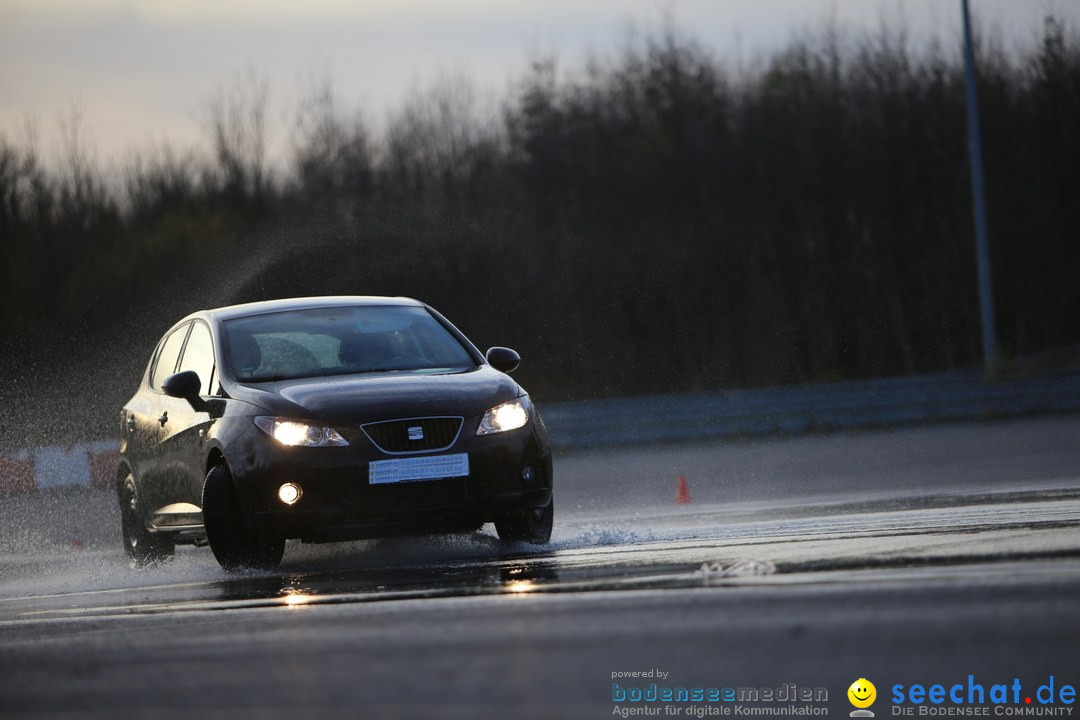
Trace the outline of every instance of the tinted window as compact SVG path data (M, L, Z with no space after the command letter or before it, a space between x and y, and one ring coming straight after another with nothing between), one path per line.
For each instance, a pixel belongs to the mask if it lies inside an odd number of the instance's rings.
M208 326L201 322L195 322L185 347L178 371L194 370L198 375L201 381L200 395L206 396L210 394L210 384L212 380L214 368L214 359L212 338Z
M174 331L163 341L151 379L151 387L157 389L161 388L161 383L170 375L174 373L179 354L185 337L190 324L185 324Z
M476 362L466 348L424 308L404 306L353 306L283 312L225 321L223 329L230 367L238 380L251 381L382 371L435 371L472 367Z

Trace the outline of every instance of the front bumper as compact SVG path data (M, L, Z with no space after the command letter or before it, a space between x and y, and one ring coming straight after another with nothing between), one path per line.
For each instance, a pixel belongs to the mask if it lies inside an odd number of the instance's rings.
M466 426L453 447L430 455L469 454L469 475L464 477L371 485L368 480L369 462L400 457L381 452L360 430L345 434L351 445L339 448L286 448L254 428L242 438L241 461L230 461L240 503L249 527L270 535L314 542L406 535L468 531L527 509L547 505L552 499L551 457L542 423L532 419L523 429L489 436L475 436L475 427ZM287 506L276 498L278 489L286 481L300 485L304 494L294 506Z

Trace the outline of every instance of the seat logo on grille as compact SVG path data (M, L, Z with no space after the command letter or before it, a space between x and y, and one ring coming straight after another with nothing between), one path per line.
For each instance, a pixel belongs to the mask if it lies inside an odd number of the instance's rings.
M413 426L407 428L408 436L409 441L418 441L424 439L424 432L422 426Z

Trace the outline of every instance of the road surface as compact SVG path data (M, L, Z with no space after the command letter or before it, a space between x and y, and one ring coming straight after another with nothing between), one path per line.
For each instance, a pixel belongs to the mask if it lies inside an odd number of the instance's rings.
M761 716L792 704L835 718L852 712L845 689L859 677L877 684L876 717L918 707L893 701L894 685L1006 684L1019 682L1019 707L1065 716L1074 707L1057 700L1044 707L1036 694L1041 685L1080 685L1080 661L1074 638L1080 612L1080 417L1055 417L999 423L945 426L743 443L582 452L557 458L557 527L550 548L501 547L491 534L320 546L290 545L279 571L229 576L216 567L207 549L181 548L174 562L142 572L123 563L111 498L86 489L6 499L0 510L0 715L27 717L384 717L601 718L651 710L687 718L751 709ZM636 702L618 699L620 691L657 688L794 688L820 694L813 702ZM679 475L686 477L691 503L675 503Z

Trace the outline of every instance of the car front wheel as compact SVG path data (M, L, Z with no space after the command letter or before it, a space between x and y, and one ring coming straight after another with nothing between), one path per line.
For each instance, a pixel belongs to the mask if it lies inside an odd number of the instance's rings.
M204 485L202 499L202 507L205 531L213 554L223 568L229 571L246 568L268 569L278 566L284 553L285 539L269 537L246 527L230 474L224 466L218 464L208 472Z
M553 499L545 506L522 511L515 515L495 522L496 529L500 540L510 543L517 542L523 542L539 545L547 544L550 540L553 524Z
M124 479L120 489L121 527L125 551L133 568L139 568L158 563L172 557L175 551L175 544L169 535L149 532L144 522L133 475L129 473Z

